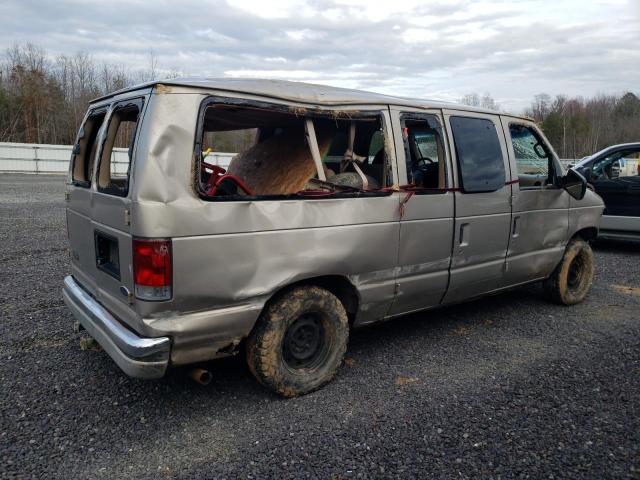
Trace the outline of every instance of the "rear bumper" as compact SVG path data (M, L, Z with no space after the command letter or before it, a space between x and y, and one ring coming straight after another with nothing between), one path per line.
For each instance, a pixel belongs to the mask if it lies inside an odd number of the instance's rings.
M146 338L139 336L122 325L114 316L82 289L72 276L68 276L64 279L63 294L64 301L75 317L86 330L94 338L125 373L132 377L150 379L163 377L169 363L171 347L171 341L169 337Z

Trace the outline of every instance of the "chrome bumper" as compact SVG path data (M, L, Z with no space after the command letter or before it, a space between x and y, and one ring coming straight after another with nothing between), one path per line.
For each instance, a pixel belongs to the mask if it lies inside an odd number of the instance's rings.
M125 327L107 310L82 289L72 276L67 276L64 280L63 295L64 301L75 317L87 331L102 347L125 373L132 377L149 379L163 377L169 362L171 345L169 337L148 338L140 337Z

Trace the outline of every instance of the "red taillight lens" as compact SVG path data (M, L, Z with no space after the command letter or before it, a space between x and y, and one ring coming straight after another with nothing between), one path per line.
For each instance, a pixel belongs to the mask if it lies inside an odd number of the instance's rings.
M172 272L172 251L171 240L161 239L133 239L133 269L136 297L145 300L166 300L171 298Z

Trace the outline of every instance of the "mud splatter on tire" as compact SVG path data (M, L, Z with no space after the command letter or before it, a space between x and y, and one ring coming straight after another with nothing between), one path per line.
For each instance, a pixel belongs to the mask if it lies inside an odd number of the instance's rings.
M568 245L561 261L552 274L545 282L544 285L547 296L553 301L560 304L569 305L577 304L584 299L592 284L594 272L593 255L591 248L587 242L579 238L574 238Z
M285 397L293 397L305 394L320 388L334 377L343 360L347 344L349 332L347 315L343 305L336 296L324 289L314 286L300 286L286 292L274 300L264 311L246 342L246 357L249 368L258 381L264 386ZM317 315L322 334L322 346L315 363L298 367L290 365L284 355L286 333L296 321L308 314Z

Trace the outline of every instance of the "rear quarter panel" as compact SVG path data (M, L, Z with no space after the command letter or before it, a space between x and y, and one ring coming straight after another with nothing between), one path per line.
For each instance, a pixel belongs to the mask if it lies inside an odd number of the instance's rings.
M394 294L399 230L399 194L369 198L237 201L206 201L198 197L193 186L194 176L193 150L199 105L206 96L199 93L177 94L155 93L145 116L146 132L139 143L131 210L133 236L173 239L173 299L168 302L137 302L137 311L144 318L160 318L179 313L196 312L264 302L274 292L287 285L311 277L325 275L345 275L359 290L361 318L382 317L386 314ZM390 125L387 106L367 106L368 110L384 111L386 125ZM395 172L395 153L388 149ZM145 322L150 329L154 322Z

